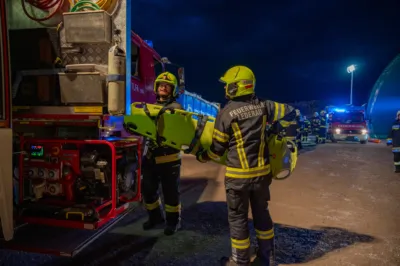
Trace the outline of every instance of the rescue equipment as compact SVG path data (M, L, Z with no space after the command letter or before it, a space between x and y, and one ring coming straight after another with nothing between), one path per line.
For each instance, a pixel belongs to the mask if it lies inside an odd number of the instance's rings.
M125 73L126 63L125 52L116 44L109 49L108 56L108 74L107 78L108 88L108 112L114 115L123 114L125 111Z
M297 160L297 148L296 144L292 141L286 138L279 135L274 134L270 134L268 138L268 144L270 159L271 171L274 179L278 180L282 180L288 178L294 170L296 166Z
M136 102L131 105L131 115L124 117L124 126L127 131L134 134L138 134L156 141L158 145L164 145L181 150L188 154L196 155L202 149L206 150L211 146L215 120L216 119L208 116L180 110L176 110L152 104L140 103ZM270 134L267 140L270 153L270 158L271 170L274 178L280 180L285 179L290 176L296 166L297 158L297 150L296 145L292 142L279 135L274 134ZM213 159L214 163L225 164L226 154L218 161Z
M158 145L165 145L185 152L185 153L194 155L201 149L207 149L211 146L214 126L215 118L204 115L194 113L181 110L166 108L160 105L141 103L136 102L131 105L131 115L124 117L124 126L126 130L149 138L157 142Z

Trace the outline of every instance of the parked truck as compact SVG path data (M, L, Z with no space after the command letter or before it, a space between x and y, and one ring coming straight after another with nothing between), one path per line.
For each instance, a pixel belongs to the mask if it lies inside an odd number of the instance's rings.
M0 143L2 150L0 161L0 216L4 241L0 244L6 248L65 256L74 256L136 207L141 200L140 182L141 176L142 138L130 135L123 128L123 116L130 113L131 102L155 102L153 83L157 74L168 70L169 65L152 47L151 42L143 40L131 30L131 1L123 0L80 2L70 7L71 1L55 1L49 7L37 1L0 1L1 59L1 79L2 87L0 115ZM36 4L48 18L50 13L54 27L45 27L31 19L41 21L28 12L28 6ZM179 68L179 80L184 81L183 68ZM6 14L14 14L9 20Z
M346 105L344 106L326 106L327 113L328 123L328 135L332 142L343 141L357 141L365 145L368 141L369 137L366 119L365 118L365 106L360 106Z

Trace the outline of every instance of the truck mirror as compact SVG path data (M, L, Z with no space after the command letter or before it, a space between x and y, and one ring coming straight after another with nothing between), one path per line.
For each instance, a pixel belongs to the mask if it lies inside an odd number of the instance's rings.
M185 86L185 82L184 69L185 68L181 67L179 68L178 69L178 77L179 81L178 85L180 90L184 90Z

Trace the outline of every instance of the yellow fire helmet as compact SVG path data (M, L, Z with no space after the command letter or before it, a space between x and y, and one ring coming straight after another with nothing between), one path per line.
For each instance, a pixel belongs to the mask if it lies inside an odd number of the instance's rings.
M178 82L176 76L169 72L164 72L157 76L157 77L154 83L154 91L157 95L157 91L159 83L165 83L169 84L173 87L172 94L173 97L176 97L178 92L177 88L178 84Z
M322 116L326 114L326 111L325 110L321 110L320 113L321 117Z
M226 71L224 75L220 78L220 82L226 84L225 89L225 93L228 98L233 98L246 95L254 94L255 90L255 85L256 81L255 76L251 69L245 66L234 66Z

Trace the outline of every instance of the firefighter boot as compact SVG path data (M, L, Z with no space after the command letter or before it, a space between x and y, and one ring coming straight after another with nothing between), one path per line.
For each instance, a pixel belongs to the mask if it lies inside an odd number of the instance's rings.
M232 259L232 257L222 257L220 260L220 265L223 266L248 266L252 265L250 263L246 264L239 264Z
M400 165L396 165L395 167L395 171L393 172L397 173L400 173Z
M164 230L164 234L168 236L172 235L181 228L181 224L180 213L178 212L166 212L166 222L167 220L166 226Z
M148 211L149 218L143 225L143 230L150 230L156 227L156 226L164 223L164 219L161 212L160 208L156 208L156 209Z
M258 243L259 247L257 251L257 257L254 261L254 265L267 266L271 266L275 265L275 255L274 240L272 239L270 240L259 240Z

